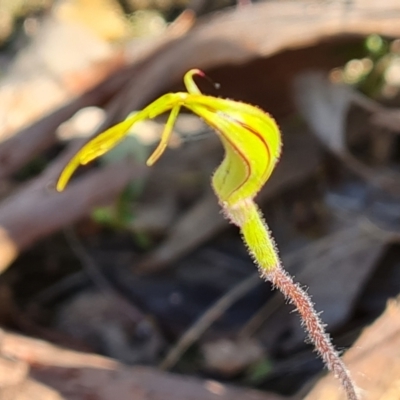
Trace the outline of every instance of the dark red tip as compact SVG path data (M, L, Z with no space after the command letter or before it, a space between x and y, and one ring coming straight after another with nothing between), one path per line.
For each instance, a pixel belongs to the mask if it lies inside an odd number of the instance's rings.
M195 68L194 73L200 76L208 81L213 85L215 89L220 89L220 86L222 86L211 79L211 78L202 71L198 69L196 69Z

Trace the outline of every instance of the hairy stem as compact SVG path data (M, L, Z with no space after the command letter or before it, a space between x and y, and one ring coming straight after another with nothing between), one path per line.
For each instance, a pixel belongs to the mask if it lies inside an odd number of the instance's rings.
M358 398L355 385L352 380L348 370L335 349L332 344L329 335L325 332L324 325L316 312L309 296L299 285L295 283L285 270L279 265L273 270L266 272L260 269L261 276L272 283L276 288L280 290L289 301L294 304L300 315L310 339L318 352L327 366L341 382L349 400L357 400Z
M248 249L259 269L261 276L272 283L276 288L280 290L289 301L294 304L299 313L311 340L319 354L322 358L329 370L333 371L334 375L340 380L349 400L358 400L355 383L354 384L346 367L332 344L329 336L326 332L323 324L314 308L313 304L308 294L297 284L293 280L282 267L277 252L276 247L267 226L263 220L261 212L255 203L250 199L245 200L225 210L227 215L231 221L240 227L243 239Z

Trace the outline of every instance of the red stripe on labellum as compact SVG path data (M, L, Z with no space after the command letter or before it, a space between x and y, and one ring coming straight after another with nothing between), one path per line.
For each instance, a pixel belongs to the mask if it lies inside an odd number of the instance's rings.
M241 150L230 140L228 136L223 133L213 122L207 119L207 124L213 128L216 132L224 137L228 141L231 146L239 155L242 159L246 167L247 175L241 184L231 192L228 196L229 197L231 196L243 186L248 180L251 175L252 170L251 165ZM220 112L206 104L201 104L201 107L211 113L229 120L236 122L236 120L232 118L228 115L224 113ZM183 105L196 114L203 118L200 112L199 113L196 109L192 109L189 105Z
M227 114L223 113L219 113L219 115L223 114L225 117L234 122L236 122L241 125L244 129L248 130L249 132L253 134L261 141L265 148L267 153L268 158L268 162L267 165L270 163L271 159L271 154L270 150L269 145L262 135L247 124ZM268 168L268 166L267 166L264 171L263 175L267 172Z
M249 132L256 136L263 144L266 151L268 157L268 161L267 166L271 160L271 156L270 149L268 143L264 140L263 136L247 124L235 118L224 112L219 111L205 104L202 104L201 107L211 113L215 114L220 117L228 120L238 124ZM231 146L237 153L242 159L247 168L247 175L241 184L230 193L228 197L232 196L236 192L242 188L243 186L249 179L252 174L252 170L251 165L244 153L230 140L229 136L225 134L211 121L207 120L208 125L209 125L213 128L228 141ZM200 116L202 114L195 111L196 110L191 110ZM267 172L268 168L266 167L263 173L263 175ZM188 108L191 109L191 107L187 105L183 105Z
M246 177L240 185L231 192L228 196L229 197L231 196L243 186L248 180L251 175L251 165L241 150L225 135L221 132L219 128L218 128L212 123L208 123L211 127L215 129L217 133L221 134L229 143L233 149L237 152L242 159L243 161L246 165L247 176Z
M264 139L264 137L248 125L240 122L239 120L238 123L242 125L244 128L248 130L252 133L259 138L259 139L264 145L267 153L268 161L267 165L270 165L269 164L271 160L271 156L270 149L268 144ZM268 166L265 169L264 174L267 172L268 168Z

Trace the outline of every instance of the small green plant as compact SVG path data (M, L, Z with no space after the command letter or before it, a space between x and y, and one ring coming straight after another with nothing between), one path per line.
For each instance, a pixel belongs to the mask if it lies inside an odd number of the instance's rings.
M221 140L225 150L225 157L212 178L212 185L225 215L232 223L238 226L248 250L259 270L261 277L269 281L284 294L286 298L294 304L316 349L329 369L339 378L349 400L358 400L356 388L345 366L325 331L324 326L314 308L309 296L287 273L282 266L275 243L258 207L253 200L270 176L279 158L281 150L281 134L274 120L266 113L254 106L236 101L208 96L201 93L192 78L196 75L205 76L200 70L194 69L186 73L184 80L187 92L171 93L164 95L139 112L107 130L88 143L76 154L63 171L57 184L57 190L63 190L74 171L79 165L87 163L107 152L122 140L134 123L149 118L153 118L162 113L171 110L159 145L147 161L149 166L155 163L167 146L173 127L181 108L185 107L200 117L216 131Z

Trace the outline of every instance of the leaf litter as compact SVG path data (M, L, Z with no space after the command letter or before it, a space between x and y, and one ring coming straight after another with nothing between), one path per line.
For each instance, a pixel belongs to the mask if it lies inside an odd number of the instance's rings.
M352 88L331 85L328 72L350 60L338 56L337 48L362 48L366 35L378 29L381 34L396 36L396 5L389 1L386 7L393 7L389 24L376 25L380 10L360 0L347 9L337 3L309 5L271 2L209 16L181 36L157 37L119 78L108 74L127 61L111 50L109 67L98 70L107 80L63 110L42 120L36 131L42 134L40 147L35 145L35 131L27 129L33 144L24 149L19 160L2 179L12 180L12 174L36 156L53 149L58 140L54 135L55 128L85 106L106 107L106 125L125 116L120 113L134 111L179 80L181 75L193 62L222 84L221 95L260 105L277 117L285 136L285 150L278 170L259 197L288 267L308 289L340 347L350 347L360 331L382 313L386 299L397 294L395 284L399 234L397 177L399 160L397 115L398 99L360 95ZM252 275L252 266L234 231L225 222L207 185L222 152L208 133L205 140L187 143L171 149L161 165L148 173L132 172L132 164L123 162L119 168L103 162L103 171L84 171L67 198L56 197L40 189L54 179L68 155L63 155L36 179L20 184L20 191L7 194L0 206L0 220L5 231L1 249L12 249L2 261L2 270L15 258L15 264L1 276L13 294L4 304L9 308L6 325L64 344L57 329L74 336L81 322L63 328L55 323L66 314L73 319L72 305L97 290L98 299L108 298L111 311L115 306L107 288L94 289L93 281L74 257L66 256L70 250L66 240L52 233L75 221L76 235L112 287L148 320L150 328L141 340L163 338L150 363L155 365L163 359L159 349L169 350L205 311L211 310L221 297L228 294L228 303L208 323L205 330L195 332L194 347L180 359L174 370L214 378L223 378L225 365L202 359L199 353L217 343L229 343L232 348L262 348L260 355L236 368L232 382L241 382L251 365L258 385L265 393L246 392L246 398L279 399L271 390L285 394L297 392L320 368L314 354L302 344L305 334L282 300L263 283L256 283L236 302L229 303L229 293ZM393 302L376 324L382 335L365 333L349 353L349 365L357 381L370 399L398 395L389 378L396 375L395 352L397 302ZM240 394L234 387L197 381L185 393L183 381L150 367L135 385L137 397L147 399L151 380L157 380L162 398L186 399L194 389L209 388L198 397L204 399L216 393L231 399ZM111 340L110 344L96 349L118 359L123 337L130 353L136 344L128 342L133 329L115 314L117 329L99 332L97 341ZM59 377L74 371L82 382L95 378L86 371L67 368L57 371L53 360L45 370L32 369L29 379L37 379L70 398ZM110 207L111 216L106 225L86 217L95 204ZM342 25L326 39L326 25L348 12L355 17L345 30ZM123 200L112 202L134 175L143 183ZM390 366L387 381L376 384L376 372L368 367L379 361ZM337 387L325 380L314 390L325 398L336 398ZM113 390L120 390L119 398L130 397L116 381L109 381L110 394L97 394L109 399ZM396 68L392 68L382 93L393 93ZM3 145L0 154L14 154L10 149L20 149L21 139ZM124 371L124 383L141 374L139 367ZM109 177L119 176L111 190L99 191ZM305 84L301 71L322 68L320 75L309 75ZM102 309L94 318L92 333L99 331ZM77 89L66 76L66 98ZM165 386L174 381L177 388L165 396ZM353 36L337 39L344 31L359 34L358 40ZM84 72L79 91L91 82ZM29 342L29 351L40 348L36 342ZM303 79L303 86L293 90L293 83ZM294 24L283 33L281 27L290 21ZM48 300L34 303L45 291ZM248 30L249 21L260 29ZM267 33L264 18L271 18ZM7 135L19 138L9 127ZM83 397L77 386L73 395ZM22 323L19 313L32 324ZM311 129L299 121L299 113ZM302 34L294 38L291 28ZM202 127L194 129L201 137ZM369 351L371 340L376 349ZM58 354L55 347L48 354Z

